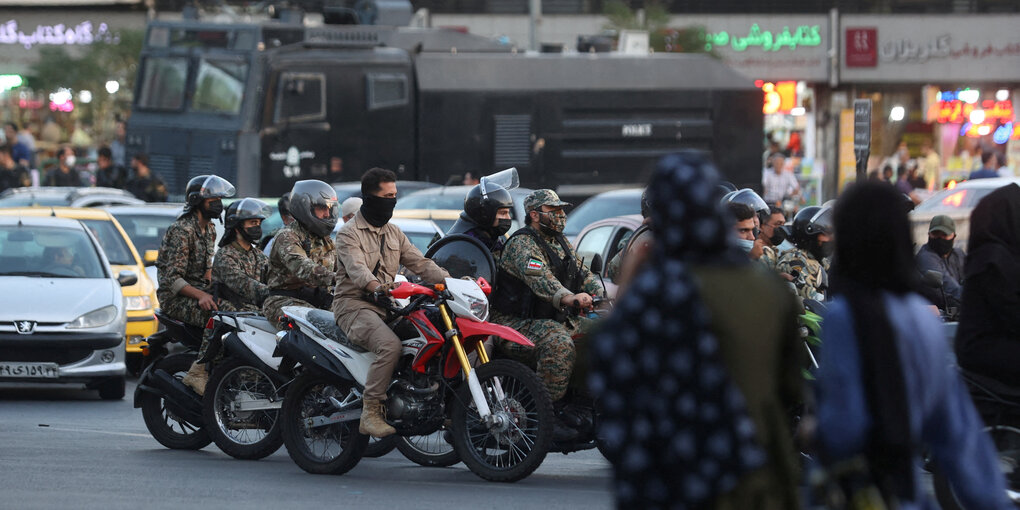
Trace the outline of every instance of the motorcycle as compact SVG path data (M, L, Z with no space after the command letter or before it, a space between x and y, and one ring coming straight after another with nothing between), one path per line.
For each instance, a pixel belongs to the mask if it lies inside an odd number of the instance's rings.
M481 343L491 334L529 347L534 345L514 330L487 322L489 283L448 278L441 284L426 286L406 282L376 297L394 319L388 322L402 342L402 353L387 392L386 418L400 436L421 436L440 433L447 425L455 453L477 476L490 481L513 482L529 476L544 460L552 439L553 406L539 378L528 368L512 360L490 360ZM305 471L318 474L342 474L353 468L362 458L369 437L358 433L364 386L374 355L353 343L338 329L331 313L304 308L284 307L286 329L279 334L278 351L303 365L300 373L287 390L282 412L284 442L291 458ZM473 368L467 356L476 351L479 365ZM409 299L407 306L397 307L390 299Z
M202 416L202 399L181 381L195 360L202 341L202 329L187 324L167 316L158 310L154 313L164 329L145 339L148 345L143 350L143 371L139 378L134 395L134 408L141 408L144 422L151 435L161 444L168 448L197 450L207 446L212 440L204 428L205 422ZM179 344L185 348L184 352L169 354L167 344Z

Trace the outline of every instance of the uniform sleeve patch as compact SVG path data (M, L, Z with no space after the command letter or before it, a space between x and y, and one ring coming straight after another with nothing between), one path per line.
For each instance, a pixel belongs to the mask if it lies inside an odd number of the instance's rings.
M541 261L537 260L538 259L531 258L528 262L526 269L529 270L539 271L543 269L544 265Z

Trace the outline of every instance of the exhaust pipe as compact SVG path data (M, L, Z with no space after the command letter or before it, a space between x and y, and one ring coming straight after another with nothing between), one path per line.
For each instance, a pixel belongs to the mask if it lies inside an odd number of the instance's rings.
M200 427L204 426L202 398L190 388L162 369L158 369L152 372L148 382L162 393L162 397L165 401L168 410L193 425Z

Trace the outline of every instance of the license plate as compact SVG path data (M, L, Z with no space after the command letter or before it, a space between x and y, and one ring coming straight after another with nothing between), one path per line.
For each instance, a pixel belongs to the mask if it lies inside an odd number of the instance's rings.
M54 379L59 377L59 366L55 363L36 363L4 362L0 361L0 378L41 378Z

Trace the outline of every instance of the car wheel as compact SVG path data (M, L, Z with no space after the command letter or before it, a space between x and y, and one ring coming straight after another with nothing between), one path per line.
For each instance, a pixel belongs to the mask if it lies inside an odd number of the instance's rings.
M126 384L125 377L121 377L109 379L98 386L99 397L104 400L121 400L125 396Z

